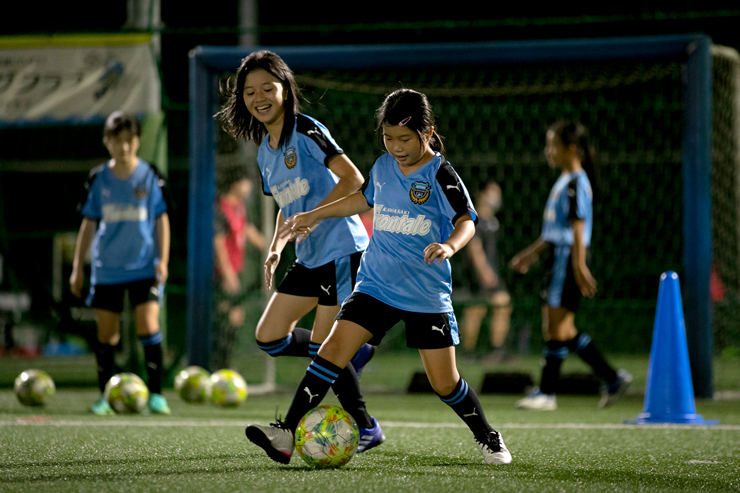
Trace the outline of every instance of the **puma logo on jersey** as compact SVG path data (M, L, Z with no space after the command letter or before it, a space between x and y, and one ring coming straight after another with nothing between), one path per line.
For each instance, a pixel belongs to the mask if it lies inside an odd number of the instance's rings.
M446 188L447 190L452 189L456 189L460 192L461 192L460 185L460 183L458 183L454 186L451 185L447 185Z
M308 387L304 387L304 391L309 395L309 404L313 402L312 401L313 398L318 396L320 394L312 394L309 388Z
M430 328L434 331L438 331L442 334L444 334L444 330L445 326L443 324L442 328L440 328L436 326L433 326Z
M315 134L317 135L321 135L321 132L318 130L314 128L307 132L307 135Z
M322 285L320 285L320 288L324 291L325 291L327 295L330 295L330 291L331 285L327 286L329 287L325 287Z
M472 413L468 414L464 414L463 417L470 417L477 416L477 413L475 409L474 409Z

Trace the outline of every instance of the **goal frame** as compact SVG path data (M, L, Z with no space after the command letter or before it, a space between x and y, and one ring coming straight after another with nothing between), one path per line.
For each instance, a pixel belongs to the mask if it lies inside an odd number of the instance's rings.
M526 63L632 60L667 60L683 62L685 69L684 124L682 148L683 216L683 307L695 395L704 398L713 398L712 362L714 353L713 315L709 288L712 253L711 222L712 76L711 38L702 33L685 35L553 40L438 43L430 44L236 47L198 46L189 52L189 190L186 354L190 364L209 367L211 344L211 325L213 266L213 205L215 198L215 147L217 123L214 117L219 73L237 70L242 59L252 52L261 49L268 49L280 55L293 70L416 67L519 64Z

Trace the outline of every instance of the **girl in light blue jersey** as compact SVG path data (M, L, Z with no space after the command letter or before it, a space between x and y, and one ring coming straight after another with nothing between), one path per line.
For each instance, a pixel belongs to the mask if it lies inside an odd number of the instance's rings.
M137 334L144 348L150 397L148 405L151 412L159 414L170 414L169 407L161 392L162 352L162 334L159 329L160 300L164 284L167 280L170 243L170 229L165 193L165 180L154 167L138 158L140 127L136 117L117 111L108 116L104 127L103 141L111 156L110 160L92 170L86 184L86 195L80 209L83 217L77 240L70 282L71 292L78 297L82 296L84 259L92 240L90 292L86 303L95 308L98 345L95 349L101 395L90 411L99 415L114 414L102 392L115 369L114 352L120 337L120 323L126 289L135 314Z
M300 385L284 422L269 427L252 425L247 428L247 436L276 460L288 462L293 450L293 433L301 417L323 399L337 375L349 362L356 350L366 343L377 344L399 320L405 321L407 346L418 348L431 385L442 401L449 405L471 430L487 464L503 464L511 462L511 457L499 433L489 425L474 390L460 377L456 367L454 346L459 342L457 325L450 300L451 278L449 258L467 243L474 234L477 215L464 185L443 155L442 142L434 127L434 118L428 99L419 92L403 89L389 95L378 111L377 128L388 152L377 159L362 190L306 213L293 215L279 230L280 237L311 235L318 221L355 215L374 208L373 236L363 258L352 295L344 302L329 337L325 340Z
M259 148L257 159L261 176L263 193L274 197L280 209L276 219L278 227L287 217L333 202L358 190L363 182L362 175L334 140L326 127L316 120L300 112L300 93L293 74L283 59L273 52L260 50L244 58L237 72L234 85L227 88L228 101L217 116L226 132L237 139L252 140ZM257 345L270 356L315 356L321 344L328 335L341 303L351 293L362 254L368 243L368 234L357 215L317 222L296 245L296 262L288 268L286 275L271 298L256 328ZM363 444L360 451L379 445L384 439L380 426L367 412L359 387L358 374L374 352L373 346L367 344L355 349L353 360L340 374L333 388L344 408L354 417L364 434L372 433L374 439ZM277 235L277 226L264 265L265 284L268 290L272 287L274 273L288 239ZM312 330L295 327L296 323L315 307L316 311Z
M592 342L589 335L578 331L574 324L574 316L582 296L592 297L596 294L597 284L587 265L587 252L590 245L593 221L593 201L597 184L595 162L585 126L577 122L562 120L553 124L546 133L545 155L550 166L562 171L550 193L545 210L541 236L532 244L514 257L510 263L510 268L524 274L542 253L547 253L546 277L542 292L543 303L542 314L544 338L546 342L545 359L540 386L529 395L517 402L517 407L525 409L552 410L557 408L555 393L561 365L570 350L576 352L604 382L599 408L609 407L625 392L631 381L631 376L624 370L615 371L604 359Z

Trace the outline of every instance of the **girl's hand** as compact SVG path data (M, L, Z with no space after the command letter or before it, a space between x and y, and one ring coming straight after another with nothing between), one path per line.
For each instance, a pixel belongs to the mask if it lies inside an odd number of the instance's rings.
M575 281L580 290L582 295L589 298L593 298L597 291L597 283L586 266L573 269Z
M70 288L73 295L78 298L81 298L82 294L82 289L84 281L83 277L77 269L73 269L69 280L70 284Z
M168 278L168 266L166 262L160 261L155 267L155 276L157 283L162 285L165 284Z
M432 243L424 249L424 261L431 265L435 259L438 259L437 264L440 264L444 260L449 258L455 253L453 249L449 246L445 244L436 243Z
M314 229L317 223L313 218L310 212L305 213L299 213L292 216L286 220L283 224L279 226L278 233L279 238L283 239L287 239L290 241L295 240L299 243Z
M537 255L527 254L521 252L514 256L509 263L509 268L513 270L522 274L526 274L533 263L537 260Z
M265 286L268 291L272 289L274 273L279 263L280 259L280 254L275 252L271 252L265 261L264 266L264 272Z

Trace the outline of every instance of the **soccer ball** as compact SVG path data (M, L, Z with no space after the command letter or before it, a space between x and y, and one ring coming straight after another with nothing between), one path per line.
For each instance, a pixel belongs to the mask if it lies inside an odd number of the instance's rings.
M28 406L39 406L44 404L47 398L55 393L55 385L51 377L45 371L34 369L30 369L22 372L15 380L14 390L17 397L21 404Z
M336 406L324 405L309 411L300 421L295 434L296 449L305 462L312 467L321 468L335 468L345 465L356 453L360 440L359 429L353 417L345 410Z
M227 369L223 369L215 372L211 375L211 400L213 403L223 407L236 406L247 399L247 384L241 375L235 371Z
M146 407L149 396L149 392L147 387L143 380L137 375L133 373L120 373L112 377L107 383L105 387L104 396L113 410L119 414L124 414L139 413Z
M175 377L175 389L182 399L190 403L199 403L204 401L210 397L212 385L210 373L202 367L196 366L188 366Z

